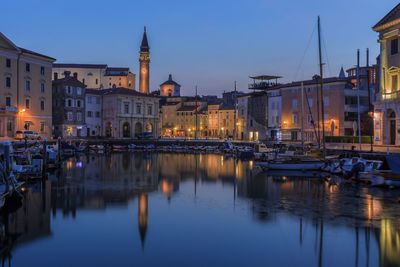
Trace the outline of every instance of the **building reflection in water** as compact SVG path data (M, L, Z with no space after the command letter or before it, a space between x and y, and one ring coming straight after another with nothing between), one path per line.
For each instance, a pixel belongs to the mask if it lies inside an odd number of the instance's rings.
M164 154L135 154L123 153L119 154L101 156L85 155L65 161L63 171L56 175L57 179L33 186L28 189L22 207L15 212L2 216L2 252L3 258L11 255L13 248L51 235L51 216L65 216L78 217L80 209L104 209L109 205L127 207L130 202L137 199L138 228L141 247L145 249L146 236L149 230L149 202L153 193L161 192L169 203L179 191L183 183L193 183L195 197L202 197L196 194L196 185L218 183L229 185L222 190L233 190L232 206L235 200L248 205L254 220L261 223L270 222L280 214L297 217L299 224L299 246L304 244L304 229L311 225L316 231L306 233L315 235L315 250L317 262L322 267L326 243L324 236L325 226L344 225L354 230L355 248L355 265L362 261L358 257L365 257L364 261L369 264L370 249L374 243L379 247L379 262L381 266L400 266L400 236L399 225L400 209L393 206L393 202L384 200L397 198L396 192L349 185L318 179L277 175L268 175L255 168L252 162L244 162L218 155Z

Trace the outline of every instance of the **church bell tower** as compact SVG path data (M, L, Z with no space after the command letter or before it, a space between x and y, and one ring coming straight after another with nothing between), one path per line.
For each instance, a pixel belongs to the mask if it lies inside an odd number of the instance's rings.
M142 93L148 94L150 85L149 83L150 81L150 48L148 44L147 34L146 32L146 28L145 26L143 36L140 48L140 55L139 60L140 64L139 77L139 91Z

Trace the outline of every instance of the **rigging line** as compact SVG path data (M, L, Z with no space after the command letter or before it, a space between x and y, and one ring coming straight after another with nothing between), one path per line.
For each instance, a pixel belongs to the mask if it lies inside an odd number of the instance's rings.
M323 32L322 30L321 34L323 46L326 57L326 61L328 69L329 75L330 77L332 74L330 66L329 58L327 50L327 48Z
M317 26L315 23L312 33L309 38L307 46L303 54L300 62L297 68L296 73L294 79L295 81L298 77L298 75L300 70L302 66L308 50L309 50L313 37L316 31Z

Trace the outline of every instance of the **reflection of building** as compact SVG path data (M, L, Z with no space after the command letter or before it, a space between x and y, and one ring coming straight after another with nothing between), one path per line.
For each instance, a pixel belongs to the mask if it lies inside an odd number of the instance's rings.
M159 112L159 98L128 89L124 88L115 88L103 90L102 100L103 130L103 136L115 138L137 138L150 137L157 138L159 134L158 132Z
M135 89L135 74L130 72L129 68L115 68L109 67L104 64L65 64L60 63L56 64L53 64L53 80L61 79L66 71L70 71L71 75L80 81L87 86L87 88L99 89L117 87L122 87L131 89Z
M140 195L139 193L138 206L138 223L140 236L142 248L144 247L148 224L148 197L147 193L141 193Z
M69 72L66 72L64 78L53 81L52 91L53 89L53 115L54 135L57 137L81 137L87 135L85 120L85 85L73 77L71 77Z
M400 4L393 9L373 27L374 31L379 33L380 53L380 68L378 74L380 80L379 91L376 102L374 104L374 128L375 144L399 145L400 141L399 135L400 129L399 123L400 107L400 61L399 38L400 22L399 18L400 14Z
M52 103L51 80L51 67L55 59L17 46L0 32L0 83L1 87L0 96L0 137L13 137L16 130L30 130L35 131L48 138L52 136Z
M139 90L141 93L148 94L150 90L150 48L148 42L146 28L144 30L142 41L140 48L140 55L139 60L140 64L139 75Z

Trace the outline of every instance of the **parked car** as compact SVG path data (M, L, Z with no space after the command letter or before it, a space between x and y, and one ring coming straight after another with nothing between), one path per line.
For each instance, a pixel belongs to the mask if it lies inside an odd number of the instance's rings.
M17 131L15 137L15 139L21 140L25 139L30 140L41 140L41 136L36 132L28 130L23 130L25 131Z

